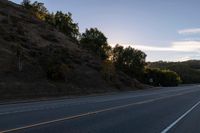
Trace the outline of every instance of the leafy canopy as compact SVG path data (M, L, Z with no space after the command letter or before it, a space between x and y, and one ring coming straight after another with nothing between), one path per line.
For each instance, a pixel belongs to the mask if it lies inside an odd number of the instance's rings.
M82 34L80 38L80 43L82 47L87 49L90 50L98 55L103 59L107 59L109 56L111 49L111 48L108 44L107 39L103 33L96 28L89 28L91 29L86 29L85 33Z
M30 0L23 0L22 5L24 8L28 10L39 19L44 21L58 29L60 31L74 40L78 40L77 39L79 35L79 29L78 24L73 22L72 15L70 12L66 13L64 13L61 11L57 11L55 14L53 13L50 14L49 12L44 5L44 3L41 3L36 1L33 3L32 4Z
M79 29L78 24L73 22L72 15L70 12L66 13L61 12L63 11L58 11L54 14L49 14L47 15L45 21L46 19L46 22L52 25L65 34L73 39L77 39L79 35Z
M132 77L141 78L141 76L144 70L146 55L145 53L139 50L133 48L129 46L130 47L124 48L123 46L117 45L113 48L112 54L112 58L114 65L115 63L116 68L124 72L130 76Z

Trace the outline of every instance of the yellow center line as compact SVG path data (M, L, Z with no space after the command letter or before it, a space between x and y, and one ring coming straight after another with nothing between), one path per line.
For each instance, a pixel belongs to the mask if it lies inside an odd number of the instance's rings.
M179 96L190 93L195 92L197 91L188 91L190 92L181 93L174 95L162 97L148 100L132 103L124 105L117 106L104 109L95 111L93 111L85 113L72 116L62 118L48 121L29 125L21 127L10 129L2 131L0 131L0 133L8 133L16 131L23 130L31 128L45 125L64 121L78 118L86 116L94 115L96 114L105 112L119 109L129 107L131 106L144 104L153 102L155 101L164 99L172 97Z

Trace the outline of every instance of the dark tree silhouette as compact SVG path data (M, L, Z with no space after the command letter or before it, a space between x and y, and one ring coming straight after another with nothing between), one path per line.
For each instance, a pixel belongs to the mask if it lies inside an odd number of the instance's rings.
M144 67L146 63L145 64L146 55L145 53L139 50L137 50L129 46L130 47L125 48L119 45L117 45L113 48L112 57L113 63L115 64L116 68L124 72L130 76L133 77L140 79L142 78L142 75L144 71Z
M27 9L34 15L39 19L44 21L58 29L58 30L62 32L67 36L71 38L72 40L76 40L76 42L79 35L80 35L79 30L78 24L73 22L72 15L70 12L66 13L61 12L63 11L58 11L54 14L55 13L50 13L44 5L44 3L38 2L36 1L33 3L32 4L30 0L25 0L22 2L22 6Z
M23 0L21 4L24 8L29 9L33 8L32 7L31 1L29 0Z
M111 50L111 48L108 44L107 39L103 33L96 28L92 28L90 29L86 29L85 33L82 34L80 39L80 43L82 47L87 49L90 50L98 55L103 59L104 59L108 58Z

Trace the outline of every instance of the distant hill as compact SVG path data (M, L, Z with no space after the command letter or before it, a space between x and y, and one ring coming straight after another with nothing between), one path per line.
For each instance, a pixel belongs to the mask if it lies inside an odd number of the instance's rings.
M149 62L148 65L150 68L155 68L168 69L176 72L181 76L183 83L200 83L200 60L188 60L190 61L178 62L165 62L161 61L157 62Z
M64 34L60 32L55 28L40 20L33 16L29 11L14 3L4 0L0 0L0 95L1 95L0 99L11 98L22 98L41 97L52 96L75 95L104 92L110 91L138 89L139 88L143 88L143 85L136 80L131 78L122 72L117 72L116 77L113 81L106 81L102 75L103 65L101 60L90 52L79 47L77 43ZM53 79L55 80L48 80Z

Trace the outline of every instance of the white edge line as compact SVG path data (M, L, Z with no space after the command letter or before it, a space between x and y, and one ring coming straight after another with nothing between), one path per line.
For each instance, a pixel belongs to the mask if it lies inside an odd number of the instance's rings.
M185 115L187 115L200 104L200 101L198 102L191 108L181 116L171 124L160 133L166 133L171 129L180 121L185 117L187 116Z
M112 107L100 110L88 112L86 113L76 115L62 118L48 121L34 124L29 125L21 127L10 129L2 131L0 131L0 133L7 133L21 130L25 130L26 129L35 127L49 124L63 121L67 120L74 119L82 117L96 114L105 112L109 111L123 108L135 105L137 105L153 102L159 100L176 96L178 96L183 95L188 93L181 93L179 94L168 96L152 99L144 101L133 103L122 105ZM200 101L199 102L200 104Z

